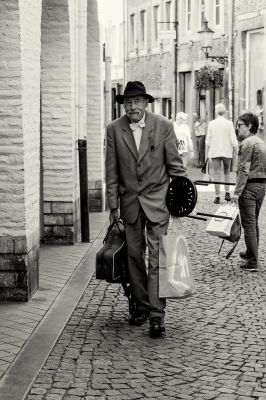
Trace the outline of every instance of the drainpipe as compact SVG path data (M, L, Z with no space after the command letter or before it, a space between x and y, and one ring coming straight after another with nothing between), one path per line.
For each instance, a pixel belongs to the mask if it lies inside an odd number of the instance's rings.
M229 118L233 120L234 122L234 92L233 71L233 62L234 54L233 37L234 15L234 8L235 0L231 0L230 2L229 13L229 22L228 43L228 108Z
M76 44L75 42L76 53L76 124L78 140L79 164L80 201L81 238L82 242L90 242L89 221L89 207L88 184L87 153L87 2L83 1L76 1Z
M111 56L112 34L112 28L111 21L106 28L105 33L105 86L104 90L105 104L105 127L107 126L109 122L111 122L112 118L111 114L112 104L112 95L111 91L112 87L111 78L111 66L112 60Z
M126 69L127 65L126 66L127 52L127 22L126 24L127 18L127 4L126 0L124 0L123 3L123 34L124 38L123 49L123 87L124 89L127 81L127 73Z

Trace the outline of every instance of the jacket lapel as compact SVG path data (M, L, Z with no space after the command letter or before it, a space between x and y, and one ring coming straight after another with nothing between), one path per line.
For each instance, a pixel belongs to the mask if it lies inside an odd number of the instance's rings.
M129 126L128 119L126 118L125 117L124 122L122 127L123 135L123 139L131 152L136 160L138 159L138 153L134 137L132 132Z
M153 137L152 133L153 129L153 126L151 118L151 114L148 112L146 112L145 121L145 126L142 132L138 156L137 160L139 161L137 162L141 161L151 146L153 142Z

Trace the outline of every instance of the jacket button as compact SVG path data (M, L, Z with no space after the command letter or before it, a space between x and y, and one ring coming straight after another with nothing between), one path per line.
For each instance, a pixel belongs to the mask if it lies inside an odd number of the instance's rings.
M139 177L138 182L141 183L142 181L141 177L140 179Z
M136 167L141 167L142 164L140 163L136 165L138 166Z

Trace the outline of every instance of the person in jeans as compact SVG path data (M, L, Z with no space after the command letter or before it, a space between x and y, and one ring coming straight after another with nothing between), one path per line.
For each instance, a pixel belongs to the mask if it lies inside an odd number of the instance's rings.
M223 166L224 180L226 183L230 183L230 169L231 163L237 151L238 144L233 123L233 122L225 118L226 110L225 106L221 103L215 106L216 119L209 122L208 127L206 141L206 157L211 159L214 172L214 181L220 181L221 171L221 165ZM220 184L215 184L215 192L216 196L214 202L216 204L220 204ZM225 200L230 201L229 185L225 183Z
M242 270L257 271L258 263L259 231L258 219L260 210L265 196L266 176L266 145L256 134L258 130L259 122L258 117L250 112L246 112L239 116L237 123L238 135L240 142L237 167L237 174L235 190L231 202L238 202L241 220L244 231L244 237L247 251L239 252L240 257L246 261L241 266Z
M200 117L197 113L193 113L194 121L194 129L197 146L198 156L198 163L197 167L200 168L204 167L205 161L205 146L206 136L205 138L207 125L205 120Z

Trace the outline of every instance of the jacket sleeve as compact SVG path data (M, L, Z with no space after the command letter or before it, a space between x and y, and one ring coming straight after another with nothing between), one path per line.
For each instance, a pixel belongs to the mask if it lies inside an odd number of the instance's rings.
M106 159L105 163L106 171L106 184L107 196L108 204L110 209L114 209L119 207L118 196L119 198L118 186L119 188L119 169L118 164L116 147L114 133L112 128L109 124L107 127L107 132L106 139L107 137L106 150Z
M212 137L212 132L211 123L208 124L207 132L206 141L206 145L210 146Z
M236 148L238 147L238 143L235 131L234 126L232 121L230 121L230 128L231 142L232 146Z
M178 143L174 129L173 125L172 123L168 125L166 129L167 129L165 137L165 157L167 169L168 173L170 177L179 176L185 176L186 174L186 169L183 164L182 160L178 152Z
M188 152L194 152L193 144L191 136L191 133L189 127L187 127L187 133L186 131L187 138Z
M247 183L248 178L250 169L253 150L253 148L244 143L240 146L239 153L236 182L234 193L234 195L239 197L242 193Z

